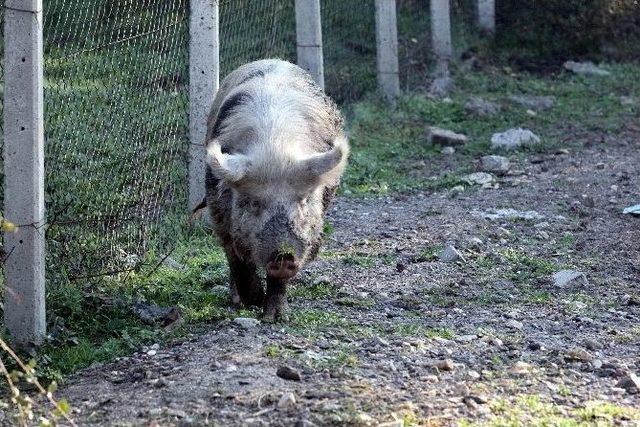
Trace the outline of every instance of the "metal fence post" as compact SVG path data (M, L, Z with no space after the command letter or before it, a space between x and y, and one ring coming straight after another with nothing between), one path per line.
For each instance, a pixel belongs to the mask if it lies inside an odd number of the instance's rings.
M388 101L393 101L400 93L398 50L396 5L396 0L375 0L376 20L377 62L378 85L383 94Z
M491 34L495 32L495 0L478 0L478 24L480 29L486 32Z
M207 117L219 86L220 65L219 60L219 0L190 0L190 25L189 70L190 81L189 96L190 105L189 124L189 137L190 141L189 158L189 210L193 209L203 200L205 193L205 153Z
M432 42L434 51L440 66L446 66L450 61L453 55L452 46L451 30L450 9L450 4L449 0L430 0L431 16Z
M317 83L324 89L324 79L323 56L322 36L321 15L320 0L295 0L296 31L297 37L297 61L299 66L308 71Z
M4 49L4 76L5 80L4 103L4 216L19 226L17 233L7 233L4 237L4 248L7 253L5 263L5 288L4 317L5 325L16 345L23 346L42 344L46 330L45 311L44 162L43 85L43 25L42 0L5 0Z

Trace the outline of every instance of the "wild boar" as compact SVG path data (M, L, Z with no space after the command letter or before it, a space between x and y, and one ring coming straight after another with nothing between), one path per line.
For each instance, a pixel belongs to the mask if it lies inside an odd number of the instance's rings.
M232 302L248 306L262 306L264 321L287 320L286 285L304 265L315 258L321 245L324 217L333 198L347 163L349 147L343 126L343 119L335 103L314 83L309 74L297 66L282 60L266 59L243 65L228 75L221 85L208 119L207 141L206 203L229 264ZM266 295L262 276L266 272Z

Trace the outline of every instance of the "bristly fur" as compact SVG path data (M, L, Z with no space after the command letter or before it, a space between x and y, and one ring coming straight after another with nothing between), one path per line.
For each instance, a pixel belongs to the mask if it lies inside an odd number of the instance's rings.
M350 148L343 128L343 120L337 107L301 68L284 61L272 59L253 62L237 69L224 80L216 97L208 120L207 141L207 174L206 187L207 201L216 230L225 248L232 270L232 283L240 295L257 294L255 290L242 289L247 279L240 270L252 271L264 267L282 245L288 246L300 266L315 257L321 244L324 217L347 163ZM252 276L250 283L257 283Z

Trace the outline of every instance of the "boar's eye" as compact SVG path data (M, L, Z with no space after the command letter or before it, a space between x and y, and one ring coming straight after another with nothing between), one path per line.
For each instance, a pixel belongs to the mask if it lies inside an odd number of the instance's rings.
M238 206L240 209L244 209L254 215L258 215L265 209L264 203L260 200L251 197L243 196L238 201Z

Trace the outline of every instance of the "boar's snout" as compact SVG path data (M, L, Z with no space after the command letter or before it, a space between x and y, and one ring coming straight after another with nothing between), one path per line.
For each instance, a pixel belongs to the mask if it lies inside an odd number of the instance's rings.
M266 267L268 277L286 280L293 278L297 273L299 269L299 265L294 256L290 254L279 254L275 253L271 258Z

